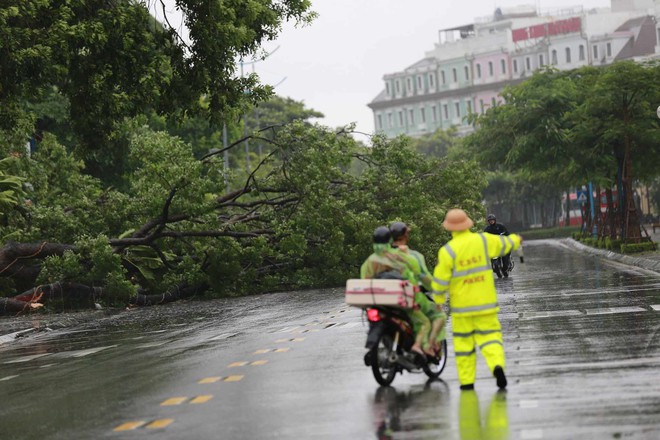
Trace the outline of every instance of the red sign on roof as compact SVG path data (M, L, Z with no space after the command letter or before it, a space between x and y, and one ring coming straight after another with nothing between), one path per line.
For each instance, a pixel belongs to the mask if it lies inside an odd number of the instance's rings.
M535 38L541 38L550 35L558 35L576 32L580 32L581 28L581 17L574 17L569 19L554 21L549 23L536 25L512 30L512 37L514 42Z

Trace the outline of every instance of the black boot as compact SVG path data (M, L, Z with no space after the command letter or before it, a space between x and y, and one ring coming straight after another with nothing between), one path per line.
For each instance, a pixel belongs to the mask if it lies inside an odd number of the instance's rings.
M465 385L460 385L460 389L463 390L474 390L474 384L463 384Z
M496 366L494 369L493 374L496 378L496 382L499 389L505 389L507 385L507 380L504 372L501 366Z

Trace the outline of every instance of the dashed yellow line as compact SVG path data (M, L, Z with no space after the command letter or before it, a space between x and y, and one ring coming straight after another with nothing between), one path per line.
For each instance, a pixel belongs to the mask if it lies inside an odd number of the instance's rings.
M299 338L294 338L290 340L293 342L301 342L305 340L305 338L303 337Z
M274 352L287 352L291 349L288 347L284 347L286 348L279 348L274 350Z
M255 366L264 365L269 361L265 360L256 360L258 361L251 362L249 365Z
M226 382L235 382L240 381L245 377L242 375L229 375L231 376L227 376L224 380Z
M189 403L192 404L200 404L205 403L209 401L213 398L213 395L201 395L192 399Z
M198 381L199 384L208 384L217 382L221 380L223 378L221 377L206 377L208 378L204 378Z
M174 420L175 419L158 419L150 423L145 426L147 429L161 429L166 427L170 425Z
M117 427L112 430L114 431L124 431L133 430L138 428L142 426L147 422L144 421L136 421L132 422L128 422L118 426Z
M186 401L188 397L174 397L166 400L161 403L160 406L170 406L179 405Z
M248 362L246 361L238 361L240 362L235 362L231 364L228 365L229 368L244 366L248 364Z
M260 350L256 350L253 354L264 354L269 352L273 350L271 349L258 349Z

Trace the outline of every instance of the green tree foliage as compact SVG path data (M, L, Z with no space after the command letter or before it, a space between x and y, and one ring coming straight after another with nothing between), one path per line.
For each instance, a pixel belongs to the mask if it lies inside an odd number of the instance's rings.
M447 156L450 152L458 143L458 139L456 136L456 129L453 127L447 130L438 129L433 133L410 139L411 148L415 151L425 156L437 158L442 158Z
M136 124L129 147L129 162L134 171L128 176L129 186L125 192L113 188L102 190L99 180L83 175L81 165L48 135L37 154L23 158L23 175L34 186L30 228L20 216L10 225L0 228L0 233L24 242L44 239L69 245L64 252L49 257L42 266L37 258L31 264L43 267L37 282L75 282L109 289L100 301L125 302L136 293L160 293L182 286L205 286L215 295L236 295L270 290L339 285L348 277L357 276L360 264L369 253L373 228L400 218L413 227L412 245L426 253L432 263L436 251L449 237L440 225L446 211L458 205L468 210L476 220L483 219L483 209L479 201L485 178L475 163L428 160L409 150L405 137L391 141L376 136L370 147L364 147L349 134L297 121L274 130L268 153L249 178L226 194L224 178L212 156L199 161L188 144L163 132L155 132ZM363 163L361 174L351 173L355 161ZM53 170L62 168L70 170L54 180Z
M241 78L235 75L236 60L257 54L262 43L274 39L285 20L307 22L313 18L309 0L290 0L283 2L268 0L253 0L240 2L177 0L175 5L184 15L184 22L190 34L185 40L168 23L157 23L149 14L147 1L65 0L8 0L0 6L0 128L19 138L27 139L34 131L29 124L31 113L27 112L24 102L37 102L54 90L66 98L70 123L76 136L78 153L92 174L99 177L120 173L127 151L110 142L117 121L149 111L177 117L194 111L215 122L232 119L244 105L261 101L271 94L271 87L260 85L256 74ZM198 98L203 95L208 97L208 106L200 107Z
M631 192L633 179L640 176L646 179L658 170L648 165L658 159L658 121L654 110L659 100L660 87L657 80L660 70L657 65L621 62L608 67L596 68L586 67L567 72L548 70L534 74L530 80L506 90L503 95L507 103L494 108L474 119L479 129L465 141L467 151L478 157L481 163L492 168L505 168L528 179L533 179L543 187L558 188L572 187L591 181L596 185L610 188L619 176L619 182L625 190L619 192L632 202ZM624 236L639 237L639 226L634 226L636 219L626 220L631 210L624 209L622 220Z

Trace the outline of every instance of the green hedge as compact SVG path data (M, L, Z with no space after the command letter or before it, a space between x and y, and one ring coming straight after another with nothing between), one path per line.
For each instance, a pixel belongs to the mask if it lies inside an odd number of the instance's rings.
M621 244L621 252L625 254L629 254L634 253L650 251L657 251L657 243L653 242L645 242L642 243Z

